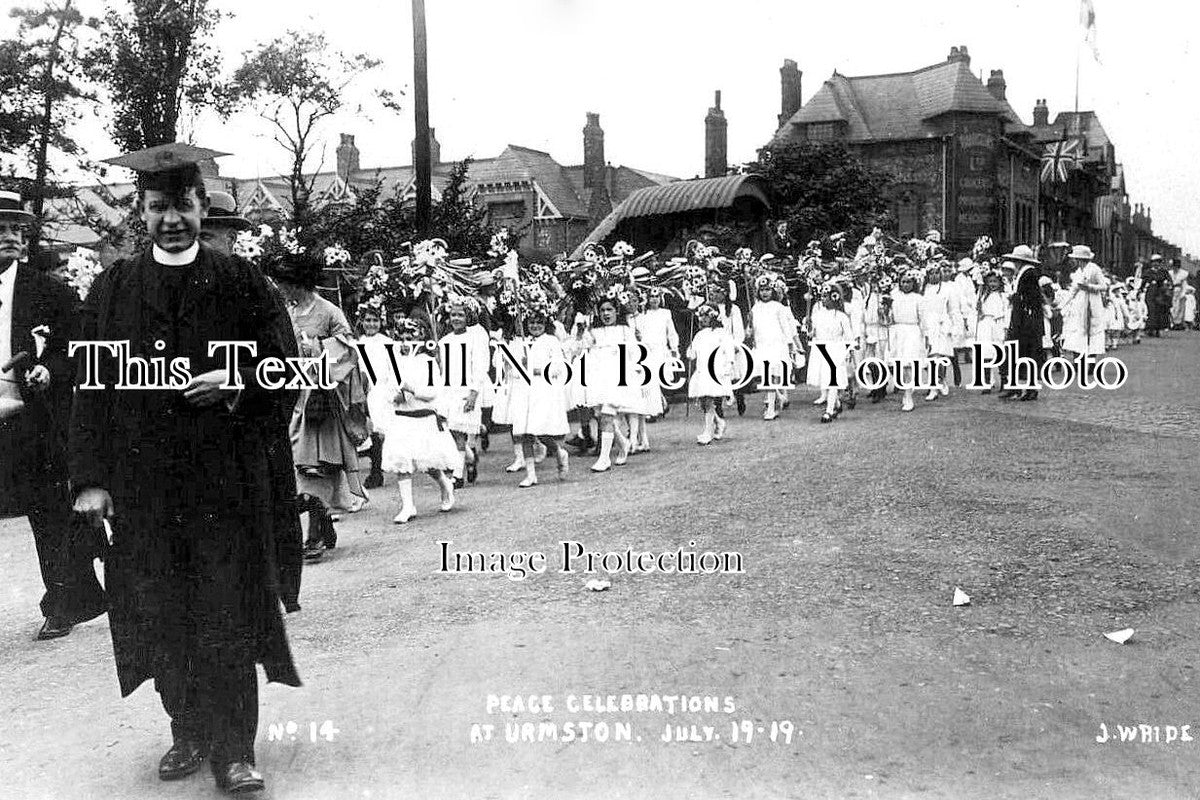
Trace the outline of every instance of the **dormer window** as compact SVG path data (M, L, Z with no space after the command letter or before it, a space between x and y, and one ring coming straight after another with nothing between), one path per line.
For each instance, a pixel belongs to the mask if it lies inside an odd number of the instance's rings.
M821 122L819 123L810 123L806 125L806 139L809 141L832 141L841 137L840 124L837 122Z

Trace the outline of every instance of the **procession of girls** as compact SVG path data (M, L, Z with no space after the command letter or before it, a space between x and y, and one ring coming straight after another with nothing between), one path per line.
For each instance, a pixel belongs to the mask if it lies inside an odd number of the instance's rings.
M678 292L615 282L583 300L536 291L507 324L497 324L494 297L452 296L430 316L386 318L377 305L359 308L360 348L375 367L366 374L372 435L359 449L371 459L371 473L363 484L350 481L355 496L382 484L382 472L396 474L400 508L393 521L404 524L417 515L412 483L415 472L425 472L440 490L440 512L455 508L455 492L476 481L490 428L510 427L512 459L503 470L521 476L516 486L525 490L540 484L539 467L549 461L560 480L571 472L571 452L592 457L588 471L604 474L653 449L649 424L667 413L668 404L658 379L676 359L684 364L687 397L700 408L698 444L708 445L726 437L731 406L756 393L762 401L762 420L773 421L791 404L789 388L801 380L816 390L821 422L832 422L858 402L855 368L863 358L925 366L918 376L910 365L878 375L868 395L877 404L892 391L903 392L902 412L916 409L914 384L925 388L924 401L934 402L962 383L962 366L974 343L995 344L1028 336L1013 319L1013 309L1034 304L1036 346L1044 351L1097 355L1137 331L1145 317L1136 286L1108 279L1085 246L1075 248L1061 286L1042 276L1031 248L1019 247L1004 257L1001 268L986 271L968 257L956 263L933 257L921 268L906 265L872 274L839 272L836 265L804 284L798 317L782 275L763 269L745 281L748 313L733 299L738 287L715 272L681 304ZM642 347L652 380L640 386L635 362ZM1003 398L1037 399L1036 392L1006 392ZM987 375L986 395L1002 376Z

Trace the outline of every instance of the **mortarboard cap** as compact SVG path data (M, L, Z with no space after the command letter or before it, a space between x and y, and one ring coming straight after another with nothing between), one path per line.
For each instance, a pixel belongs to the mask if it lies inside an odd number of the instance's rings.
M200 189L203 185L199 164L204 161L227 155L223 152L181 143L168 143L105 160L109 164L130 169L137 173L137 185L142 190L151 189L172 192L181 191L189 187Z
M183 169L197 166L200 162L228 155L227 153L182 143L167 143L102 161L104 163L126 168L142 174L155 174Z

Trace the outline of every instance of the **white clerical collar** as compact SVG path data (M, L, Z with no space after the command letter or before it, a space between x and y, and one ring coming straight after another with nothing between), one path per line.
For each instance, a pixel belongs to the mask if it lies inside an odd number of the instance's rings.
M190 264L196 260L200 249L199 241L195 241L189 248L184 251L177 253L170 253L162 249L158 245L154 245L152 249L153 258L157 263L168 266L184 266Z

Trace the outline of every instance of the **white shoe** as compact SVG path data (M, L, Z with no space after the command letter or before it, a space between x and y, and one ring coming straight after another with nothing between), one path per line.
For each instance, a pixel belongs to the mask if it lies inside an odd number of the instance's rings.
M455 502L455 494L452 485L448 492L448 493L443 496L442 502L439 508L440 512L448 512L453 509Z
M778 417L778 413L772 408L769 407L764 411L763 418L766 421L770 421L774 420Z
M610 470L611 466L611 462L606 459L598 460L589 468L594 472L605 472Z
M712 438L715 440L721 440L727 427L727 423L725 419L718 418L716 422L714 433Z
M621 466L626 464L628 460L628 457L632 451L629 449L629 445L627 445L626 449L617 455L616 457L612 459L612 465Z
M914 410L915 406L910 397L904 400L900 411L906 412L910 412Z
M399 513L392 519L395 524L405 524L417 515L415 508L410 506L411 507L402 507Z
M827 402L823 394L813 401L812 400L812 405L817 406L823 405Z
M565 448L560 448L557 455L558 471L558 475L560 479L564 479L569 474L569 455Z
M937 399L940 395L938 389L934 388L929 391L925 398L926 401L933 401Z
M713 439L713 435L710 431L705 431L697 437L697 443L700 445L706 445L710 444Z
M518 484L518 488L529 488L538 484L538 481L535 479L527 477Z
M512 473L523 471L525 468L525 463L523 459L516 460L505 468L505 472Z
M543 462L547 455L547 448L540 441L535 445L534 456L535 464L539 464Z
M947 384L942 384L938 389L942 396L949 396L949 388Z

